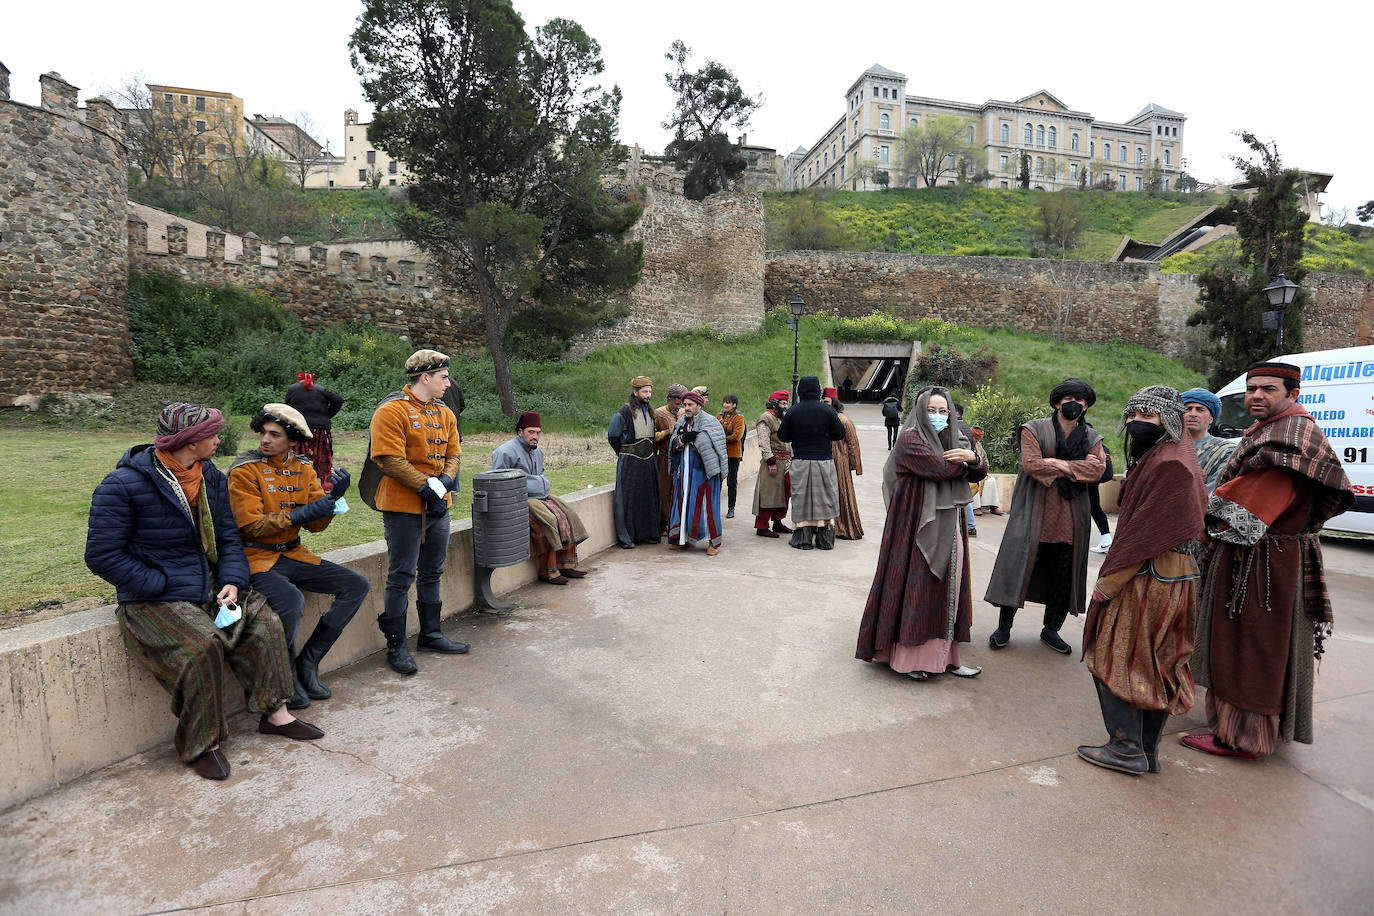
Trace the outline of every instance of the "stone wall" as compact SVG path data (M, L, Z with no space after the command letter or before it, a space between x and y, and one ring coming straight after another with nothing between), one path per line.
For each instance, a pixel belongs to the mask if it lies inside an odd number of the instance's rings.
M644 264L640 282L621 300L631 313L620 324L588 334L574 344L573 355L580 355L610 344L639 343L660 340L676 331L705 326L729 335L758 331L763 321L765 248L762 197L757 194L720 193L698 202L650 188L646 190L645 212L632 232L644 245Z
M24 395L60 391L107 391L127 384L133 378L127 322L126 189L126 153L114 107L104 98L91 99L85 109L77 109L77 89L52 72L41 77L42 101L38 108L9 100L7 80L0 95L0 263L0 405L8 405Z
M485 344L480 313L475 297L417 276L415 260L376 254L366 257L351 249L337 250L337 266L332 270L328 262L328 247L319 242L307 248L305 261L297 260L297 245L287 237L268 247L252 232L241 237L239 258L227 259L226 233L214 227L203 232L205 256L191 255L187 226L175 221L165 227L165 252L149 246L147 222L134 213L128 217L129 263L134 269L173 274L195 284L229 284L262 292L279 301L306 324L324 326L368 321L410 340L417 348L432 348L452 353L475 354Z
M882 307L912 321L928 315L958 324L1052 333L1055 309L1064 301L1072 310L1066 339L1085 342L1130 341L1176 358L1196 358L1203 334L1185 323L1197 307L1198 286L1194 275L1161 273L1154 263L1089 262L844 252L769 251L766 257L765 298L769 306L787 303L795 294L804 297L809 312L823 311L842 316L860 316ZM1304 279L1313 297L1305 315L1305 351L1374 343L1374 279L1340 274L1310 274Z
M841 252L769 251L765 279L765 298L770 305L786 302L798 294L806 301L808 312L821 311L852 318L884 307L911 321L930 315L957 324L1052 333L1060 295L1072 309L1068 339L1106 343L1118 338L1153 347L1160 337L1158 269L1153 265L1093 262L1061 262L1049 260Z

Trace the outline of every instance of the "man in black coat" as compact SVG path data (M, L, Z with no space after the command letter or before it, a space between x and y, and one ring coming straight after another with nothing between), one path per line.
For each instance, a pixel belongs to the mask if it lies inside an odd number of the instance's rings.
M793 445L791 465L793 530L790 546L800 549L833 549L835 537L833 523L839 512L838 479L833 457L832 443L845 439L844 428L835 409L821 400L822 389L818 376L805 376L798 384L798 403L784 414L778 433L779 439Z

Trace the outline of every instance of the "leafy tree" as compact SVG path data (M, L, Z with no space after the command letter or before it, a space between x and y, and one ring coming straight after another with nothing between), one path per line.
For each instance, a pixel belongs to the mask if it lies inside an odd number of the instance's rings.
M513 418L517 412L506 347L511 320L518 308L573 311L629 289L637 281L642 264L642 245L623 241L642 209L637 200L620 200L605 192L601 178L624 152L615 139L621 93L589 84L603 69L599 46L576 22L554 17L530 39L510 0L366 0L350 43L351 59L375 113L368 137L395 158L404 159L412 176L408 197L396 221L402 234L428 252L437 269L455 282L465 282L478 296L503 414Z
M1357 208L1356 213L1357 219L1362 223L1370 222L1374 217L1374 200L1370 200Z
M1080 198L1070 193L1056 192L1037 196L1038 208L1036 230L1038 238L1059 249L1061 257L1076 243L1089 224L1090 217Z
M1018 182L1020 188L1026 189L1030 188L1031 165L1031 160L1029 155L1024 152L1020 154L1020 160Z
M313 119L308 113L298 112L291 118L296 128L282 144L291 158L285 165L285 172L304 190L310 178L327 170L326 154L322 147L311 138L318 128Z
M1147 167L1144 177L1143 190L1149 192L1158 192L1163 190L1165 174L1157 159Z
M1252 132L1239 132L1242 143L1258 156L1257 162L1241 156L1230 157L1254 190L1247 196L1232 195L1226 206L1232 213L1240 242L1240 263L1211 266L1198 276L1200 308L1187 320L1190 326L1204 326L1209 337L1203 352L1215 362L1210 381L1215 386L1229 381L1247 364L1274 351L1274 333L1262 328L1261 314L1270 308L1263 290L1279 273L1300 285L1307 271L1300 266L1307 218L1298 204L1301 193L1301 172L1283 167L1276 144L1261 142ZM1293 304L1284 311L1285 344L1292 352L1300 348L1306 291L1300 288Z
M686 172L683 192L689 199L700 200L712 193L728 188L748 165L739 145L730 140L726 128L745 129L753 112L762 104L762 97L747 96L734 73L710 58L697 70L688 70L689 49L682 40L675 40L665 56L675 68L664 75L668 86L676 95L672 116L661 125L674 133L664 153Z
M1195 177L1186 171L1181 171L1175 183L1176 190L1183 193L1194 193L1200 190L1200 184Z
M946 114L929 117L921 124L908 127L903 133L900 142L901 154L899 175L903 186L914 187L918 178L928 187L935 187L943 174L957 175L957 160L961 157L977 162L981 151L967 139L972 120Z

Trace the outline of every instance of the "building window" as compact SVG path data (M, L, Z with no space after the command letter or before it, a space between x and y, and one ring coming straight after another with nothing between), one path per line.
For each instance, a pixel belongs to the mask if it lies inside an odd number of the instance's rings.
M1165 165L1171 164L1171 150L1165 149L1163 152L1163 161Z
M1070 166L1070 179L1077 180L1078 176L1079 164L1077 161L1071 161Z
M1179 128L1175 127L1172 130L1172 136L1177 138L1178 134L1178 129Z
M999 183L999 187L1002 189L1009 189L1009 184L1007 180L1001 180Z
M354 138L353 134L348 136L348 140L349 144L354 142Z
M1035 157L1035 175L1044 175L1044 165L1042 157Z
M1142 180L1142 176L1135 176L1134 182L1134 186L1136 191L1141 191L1143 187Z
M366 160L368 164L375 164L376 159L376 155L375 150L368 150L366 153Z
M1002 122L1000 129L1000 141L1005 144L1005 143L1009 143L1010 125L1006 122Z
M206 154L207 150L207 144L203 141L198 141L196 144L196 151L198 155L202 155Z
M1071 133L1070 148L1073 151L1078 151L1080 148L1080 134L1075 131Z
M888 145L881 145L879 148L879 161L885 164L889 162L889 157L890 149Z
M966 141L972 144L975 140L975 126L970 125L967 130Z
M1145 152L1143 147L1136 147L1136 162L1139 164L1144 163L1145 159Z
M1008 169L1008 154L1001 154L999 157L999 170L1005 173Z
M1125 190L1126 186L1126 182L1127 176L1123 173L1118 175L1117 190Z
M1036 144L1039 146L1044 146L1045 142L1045 128L1041 125L1037 125L1036 130Z
M886 130L890 129L890 117L888 112L882 112L880 115L880 129Z
M955 158L953 154L946 155L945 164L945 169L950 170L954 169L955 163Z
M361 182L366 182L367 178L367 170L360 168L358 171L358 180Z
M1024 145L1030 145L1033 143L1033 127L1029 124L1024 125Z
M878 98L878 97L879 90L877 86L873 87L873 96L874 98Z
M391 160L388 164L388 173L393 175L398 173L398 164L396 160Z
M396 186L397 184L397 180L393 178L389 180L389 186Z
M1057 148L1057 128L1053 127L1048 128L1048 144L1049 148Z
M1095 157L1095 141L1090 141L1088 153L1090 158Z
M198 133L204 133L207 129L207 125L206 121L202 120L195 120L195 128Z
M203 113L206 109L206 103L204 97L196 97L195 102L195 110Z
M1125 144L1121 144L1119 148L1119 161L1126 162L1128 154L1128 149Z
M216 151L218 156L222 158L227 155L227 147L225 143L220 143L216 145Z
M1170 183L1169 179L1165 178L1162 183L1162 189L1166 192L1170 190Z
M188 103L188 96L183 94L184 95L180 95L179 100L180 104L185 105Z

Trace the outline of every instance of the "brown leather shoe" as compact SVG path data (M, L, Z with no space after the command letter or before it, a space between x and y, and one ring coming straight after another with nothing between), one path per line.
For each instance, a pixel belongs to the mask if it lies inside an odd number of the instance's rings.
M559 585L566 585L570 580L562 575L549 578L541 578L542 581L548 584Z
M588 575L587 571L573 568L572 569L564 568L560 568L559 572L565 577L572 579L583 578Z
M230 765L221 748L212 748L202 753L192 764L194 771L203 778L214 780L224 780L228 778L231 770Z
M756 535L761 537L774 538L780 538L779 534L766 529L755 529Z
M270 722L268 716L264 715L260 719L258 730L262 734L282 736L297 740L314 740L324 737L324 732L312 724L299 719L295 719L282 725L275 725Z

